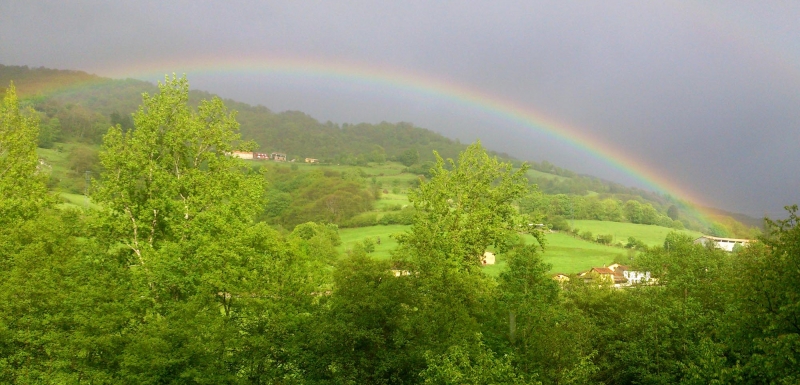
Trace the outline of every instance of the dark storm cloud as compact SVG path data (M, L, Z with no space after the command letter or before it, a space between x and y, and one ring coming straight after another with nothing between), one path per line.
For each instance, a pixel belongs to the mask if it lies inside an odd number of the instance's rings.
M63 2L12 1L0 3L0 63L75 69L98 73L137 62L174 63L209 57L282 56L356 62L371 66L395 68L463 85L543 113L594 138L716 207L759 215L779 215L782 205L800 202L797 146L800 141L800 7L794 3L774 4L719 2L670 2L658 5L637 1L570 2L556 1L452 2L265 2L261 1L209 2L185 1L121 2ZM639 182L600 159L566 143L498 116L440 99L322 79L318 84L304 79L229 75L190 77L191 86L276 110L302 110L323 121L350 122L409 121L467 142L480 137L487 146L525 159L549 161L577 171L630 183Z

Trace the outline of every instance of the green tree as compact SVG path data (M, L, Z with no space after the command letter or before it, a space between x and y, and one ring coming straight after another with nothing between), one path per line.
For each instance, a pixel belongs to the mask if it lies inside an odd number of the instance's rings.
M185 79L167 78L154 96L145 95L142 106L134 116L135 129L123 133L119 126L109 129L100 156L104 168L95 198L104 209L98 215L100 234L110 255L124 266L130 294L125 311L130 313L126 345L117 371L126 382L157 383L185 377L194 382L219 383L233 382L240 376L261 380L298 374L290 362L297 352L280 346L294 346L291 338L302 325L300 314L310 312L314 296L324 282L325 262L322 257L310 255L311 250L331 250L330 237L327 245L299 238L303 241L284 240L274 231L262 224L254 224L255 215L263 210L264 179L262 175L245 166L240 159L225 154L248 145L239 143L238 124L219 99L201 102L196 111L187 106L188 84Z
M489 245L494 245L499 252L506 252L518 243L517 231L536 231L520 224L527 223L518 217L514 204L527 191L526 167L513 171L512 166L489 156L478 142L471 145L459 156L458 161L448 160L450 166L445 169L445 161L438 155L432 178L410 193L409 198L416 210L413 224L408 232L397 236L400 245L394 256L396 265L412 273L401 279L408 284L408 305L418 309L408 317L409 326L407 338L414 341L409 355L423 358L425 354L445 354L452 346L462 346L475 338L476 333L480 332L480 319L484 311L481 304L491 300L493 283L480 270L482 255ZM477 359L485 354L474 349L469 352Z
M725 335L730 337L729 345L737 358L741 362L743 382L756 383L797 383L800 379L800 370L796 364L800 358L800 293L800 278L797 273L800 262L800 218L798 214L798 206L787 206L788 218L780 220L767 220L765 233L759 240L733 255L737 273L730 275L731 285L728 289L731 307Z
M61 126L60 122L58 118L52 118L46 121L47 123L40 126L40 130L38 139L38 143L39 147L46 148L51 148L55 142L61 140Z
M418 151L414 149L408 149L401 154L397 158L398 161L407 167L409 167L418 162L420 157Z
M639 202L635 200L630 200L625 203L624 208L625 217L632 223L644 223L645 218L643 205Z
M674 221L678 219L679 215L679 211L677 207L673 204L672 206L671 204L667 210L667 216Z
M168 79L158 87L160 92L153 96L144 95L143 105L134 116L136 130L123 133L119 126L111 128L106 136L100 156L101 163L104 168L101 185L94 197L105 207L114 235L134 253L135 263L147 270L147 262L143 250L156 248L159 241L187 239L196 235L196 225L209 230L208 225L220 226L219 230L233 228L235 224L247 223L260 208L263 191L263 179L259 174L247 174L240 159L225 155L234 150L239 138L234 114L228 113L221 100L203 101L195 114L187 107L188 83L185 79ZM228 223L207 221L217 218L233 221Z
M0 225L4 225L8 222L16 219L33 217L45 203L46 193L45 181L46 175L38 170L38 157L36 153L39 124L36 113L30 110L24 115L20 108L13 83L7 90L0 106Z

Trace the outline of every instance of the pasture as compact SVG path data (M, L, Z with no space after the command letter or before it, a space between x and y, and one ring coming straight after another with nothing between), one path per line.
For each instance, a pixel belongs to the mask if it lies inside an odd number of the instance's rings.
M586 270L592 267L611 264L616 260L626 260L628 255L631 251L621 248L603 245L579 239L566 234L558 233L545 233L546 245L542 257L545 262L552 265L551 273L575 273ZM352 249L356 242L360 242L367 238L375 239L380 236L381 244L375 244L375 251L369 255L377 259L388 259L392 250L397 247L397 241L391 236L405 231L411 226L399 225L376 226L357 228L340 229L339 233L343 243L337 249L343 254L347 249ZM502 254L497 256L496 265L485 266L485 272L490 275L497 276L507 267ZM524 239L528 243L534 242L533 237L525 235Z
M589 231L595 236L611 234L614 238L612 243L622 242L624 245L627 241L628 237L633 237L643 242L648 246L658 246L662 245L667 234L674 231L680 232L696 238L700 237L702 233L696 231L684 230L677 230L659 226L629 223L625 223L591 220L575 220L574 225L580 232Z

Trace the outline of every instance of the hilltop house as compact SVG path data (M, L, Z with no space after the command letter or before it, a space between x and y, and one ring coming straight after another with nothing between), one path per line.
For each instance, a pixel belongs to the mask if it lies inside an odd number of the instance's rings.
M705 235L697 239L693 242L696 244L708 245L709 243L713 243L716 248L722 249L726 251L731 252L736 245L743 247L753 241L746 239L725 238L719 237L715 237Z
M253 159L253 152L235 151L233 151L231 155L234 157L237 157L243 159Z

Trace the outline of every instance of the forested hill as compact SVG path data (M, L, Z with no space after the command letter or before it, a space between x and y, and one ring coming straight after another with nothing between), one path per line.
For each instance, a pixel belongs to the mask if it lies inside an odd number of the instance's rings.
M433 159L433 149L445 157L455 157L466 146L427 129L416 127L412 123L344 124L322 123L302 112L290 111L276 113L263 106L256 106L228 99L224 102L229 109L237 110L243 138L253 140L258 144L261 152L284 152L291 158L315 158L332 162L356 164L382 158L393 159L409 151L416 151L422 161ZM78 71L0 65L0 84L6 87L13 81L19 95L37 110L46 114L48 118L58 117L62 134L77 137L81 140L99 143L105 130L112 124L132 125L129 116L141 103L142 92L152 94L158 90L153 83L131 79L119 80L104 78ZM214 95L204 91L191 91L189 104L195 104Z
M409 172L423 174L429 169L434 149L445 158L455 158L466 146L432 131L406 122L370 124L366 123L350 124L323 123L300 111L274 112L264 106L254 106L226 98L225 103L228 108L237 111L242 137L257 142L259 152L285 152L289 159L317 158L324 162L360 166L370 163L396 160L411 166ZM78 71L0 65L0 85L7 87L12 81L26 104L38 111L41 119L39 143L40 147L52 147L54 143L67 141L99 144L110 126L120 124L125 130L134 126L130 115L141 105L143 93L154 94L159 90L153 83L133 79L115 80ZM532 170L528 175L530 181L537 184L545 194L592 197L591 202L611 199L621 204L631 200L648 203L665 216L672 205L681 208L682 203L661 195L588 176L582 176L544 161L540 163L530 162ZM213 98L213 94L202 91L190 91L190 105L196 105L201 100ZM699 218L685 217L684 226L705 230ZM716 222L731 223L727 228L737 227L736 222L728 213L722 213ZM751 218L736 217L751 226L760 222ZM522 162L511 159L507 154L495 154L518 165ZM718 232L718 235L733 234L740 231ZM602 219L598 216L587 215L585 219Z

